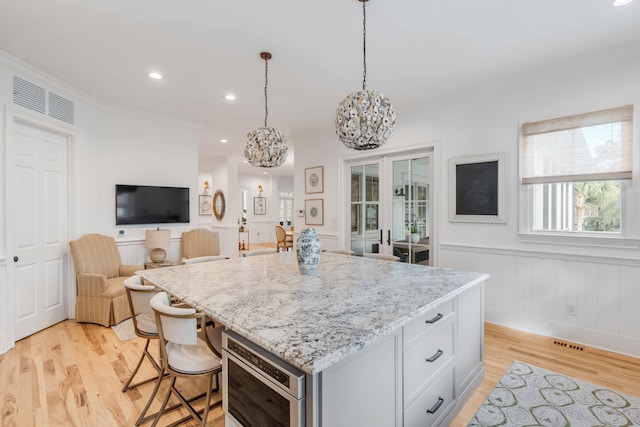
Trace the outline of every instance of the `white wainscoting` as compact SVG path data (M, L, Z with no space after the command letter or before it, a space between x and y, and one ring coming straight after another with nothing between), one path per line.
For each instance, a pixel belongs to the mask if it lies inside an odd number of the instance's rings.
M6 285L6 277L7 271L6 267L3 261L0 265L0 300L4 305L2 308L0 315L0 354L4 354L9 350L10 346L8 339L8 335L9 319L7 319L7 308L8 299ZM11 343L11 347L13 347L13 343Z
M630 355L640 358L640 260L632 259L591 257L454 245L440 244L440 266L491 274L485 285L485 320L519 329ZM568 314L568 305L575 306L575 315Z

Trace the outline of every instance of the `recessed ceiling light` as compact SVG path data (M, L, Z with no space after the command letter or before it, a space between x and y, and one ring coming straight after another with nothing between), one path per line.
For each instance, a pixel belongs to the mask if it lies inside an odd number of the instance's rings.
M633 0L614 0L613 5L616 6L622 6L632 2Z
M147 75L151 78L157 80L161 80L163 77L160 73L156 72L151 72Z
M226 139L221 139L220 142L222 143L226 143L229 141Z
M263 172L264 175L268 174L266 173L268 172Z
M248 161L247 160L243 160L242 163L247 163Z
M230 101L232 101L236 100L236 96L232 94L227 94L223 97L227 100Z

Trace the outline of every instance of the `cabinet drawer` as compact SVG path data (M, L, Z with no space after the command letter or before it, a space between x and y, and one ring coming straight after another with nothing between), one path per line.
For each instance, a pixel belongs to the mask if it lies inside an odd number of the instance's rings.
M453 366L451 366L438 377L431 386L423 391L418 397L404 412L404 427L419 427L432 426L444 417L451 409L454 403L453 391L454 387Z
M413 344L413 340L420 334L444 322L447 318L452 316L453 312L453 300L450 300L430 310L408 323L403 329L403 334L404 348L407 348Z
M442 320L446 323L433 330L433 333L425 335L423 339L415 343L415 345L404 351L403 356L403 362L404 372L403 379L405 406L410 403L420 389L420 386L431 381L433 376L453 359L454 337L454 325L453 318L451 316L446 320Z

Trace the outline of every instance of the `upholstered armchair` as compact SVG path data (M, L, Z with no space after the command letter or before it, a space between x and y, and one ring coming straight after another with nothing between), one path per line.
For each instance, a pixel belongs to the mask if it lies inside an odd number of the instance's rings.
M181 238L181 250L182 264L188 264L197 262L214 261L227 259L225 255L220 255L220 245L218 232L202 228L198 228L187 232L183 232Z
M125 280L139 270L145 269L143 265L122 265L121 257L114 238L98 234L89 234L69 243L76 275L77 294L76 305L76 321L83 322L96 323L107 327L118 323L131 316L124 285Z

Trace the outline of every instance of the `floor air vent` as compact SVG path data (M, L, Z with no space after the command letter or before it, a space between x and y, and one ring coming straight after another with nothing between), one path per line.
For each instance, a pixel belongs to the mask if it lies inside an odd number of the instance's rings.
M578 345L557 340L554 340L553 343L555 345L569 349L573 350L584 351L584 347Z
M13 76L13 102L15 104L68 123L74 124L74 110L75 106L73 102L63 97L16 76Z

